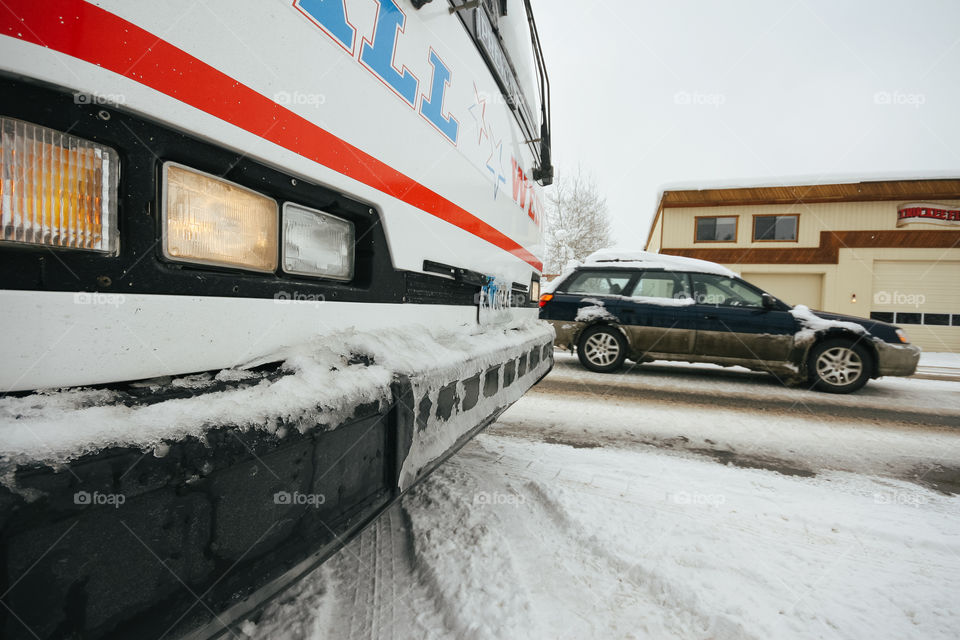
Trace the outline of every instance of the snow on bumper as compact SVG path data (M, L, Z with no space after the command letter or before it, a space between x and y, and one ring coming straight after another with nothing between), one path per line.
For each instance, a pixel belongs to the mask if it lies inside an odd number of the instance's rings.
M553 332L547 323L538 323L507 335L499 342L491 343L489 348L479 350L464 364L439 368L411 378L413 403L409 408L416 422L409 452L402 464L398 488L405 490L445 454L455 449L477 429L484 426L517 400L553 367Z
M4 603L15 612L0 629L3 638L60 637L64 629L89 638L103 637L122 627L131 637L149 637L157 629L170 629L170 637L180 637L251 594L285 579L289 568L325 559L415 482L514 402L553 366L552 328L536 320L511 326L433 330L420 326L375 333L350 331L278 354L283 367L253 371L234 370L146 382L116 390L74 389L0 398L0 555L7 592ZM204 593L201 608L192 593Z

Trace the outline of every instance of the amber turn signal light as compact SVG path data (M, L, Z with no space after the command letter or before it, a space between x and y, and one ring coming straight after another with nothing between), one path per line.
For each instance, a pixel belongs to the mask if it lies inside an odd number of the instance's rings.
M553 299L553 294L547 293L540 296L539 301L539 307L545 307L546 303Z

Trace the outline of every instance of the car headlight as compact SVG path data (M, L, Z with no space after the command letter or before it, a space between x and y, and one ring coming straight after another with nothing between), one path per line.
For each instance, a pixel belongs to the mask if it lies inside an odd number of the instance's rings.
M355 230L353 223L328 213L287 202L283 208L283 271L287 273L341 280L351 280L354 273L354 252Z
M896 333L901 342L905 344L909 344L910 342L906 332L899 328L896 329Z
M113 149L72 135L12 118L0 117L0 241L57 248L76 249L116 254L118 250L117 203L117 189L119 173L119 157Z
M261 272L276 271L278 260L278 205L273 199L226 180L170 162L163 166L163 253L166 258L175 261L236 268Z

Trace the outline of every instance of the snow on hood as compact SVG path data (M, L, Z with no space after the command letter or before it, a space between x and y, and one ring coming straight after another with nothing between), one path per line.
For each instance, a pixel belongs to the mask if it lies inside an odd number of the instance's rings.
M730 277L737 277L736 273L719 264L703 260L655 253L639 250L629 250L610 248L598 250L586 258L585 264L592 266L604 266L629 268L646 267L660 268L670 271L684 271L715 274Z
M805 339L811 339L815 336L816 332L832 328L840 328L849 330L862 335L870 335L865 327L854 322L827 319L817 315L804 305L798 305L790 310L790 314L800 322L804 328L796 334L796 341L802 341Z

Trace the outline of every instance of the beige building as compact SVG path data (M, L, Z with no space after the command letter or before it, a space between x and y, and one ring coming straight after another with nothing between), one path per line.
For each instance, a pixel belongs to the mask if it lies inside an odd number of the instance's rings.
M667 191L663 195L647 241L647 250L708 260L721 263L790 304L805 304L811 308L889 321L903 327L914 342L927 351L960 352L960 179L874 182L804 186Z

